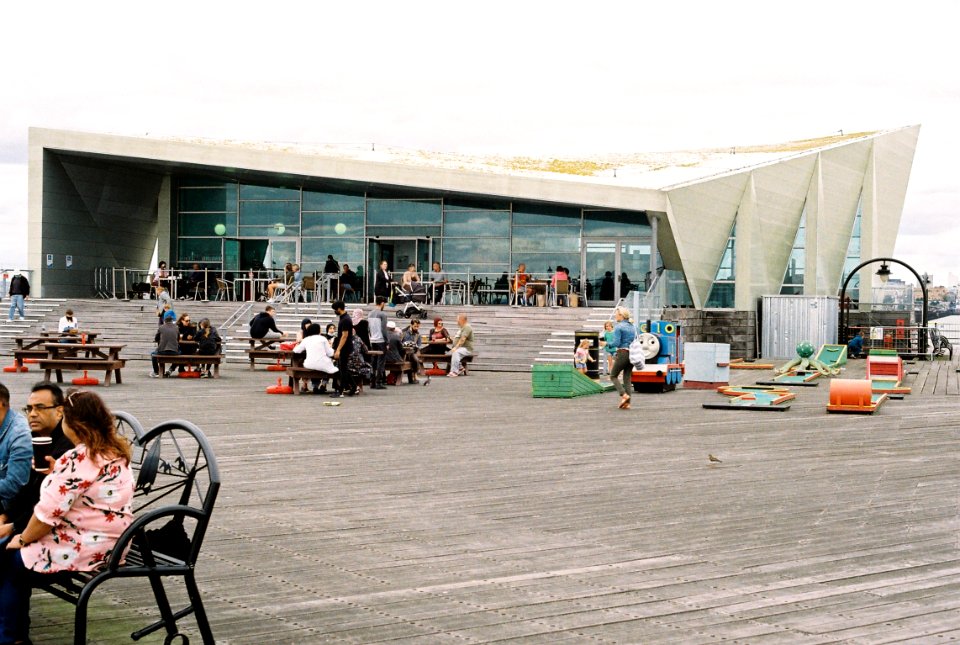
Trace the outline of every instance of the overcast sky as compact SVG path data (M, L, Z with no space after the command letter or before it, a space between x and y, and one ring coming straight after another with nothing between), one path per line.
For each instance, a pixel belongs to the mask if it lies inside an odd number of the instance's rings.
M779 142L846 132L923 125L894 256L944 285L950 273L960 276L960 182L955 158L960 145L959 2L667 2L368 2L356 0L338 3L236 2L17 2L4 5L0 55L0 267L26 264L27 128L37 126L129 135L193 136L258 141L318 143L375 143L452 152L530 154L642 152Z

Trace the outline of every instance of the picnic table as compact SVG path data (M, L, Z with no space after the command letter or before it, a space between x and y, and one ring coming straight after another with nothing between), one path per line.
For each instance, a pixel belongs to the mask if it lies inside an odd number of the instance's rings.
M121 368L125 366L125 361L119 357L120 351L127 345L123 344L93 344L46 342L42 344L47 356L38 360L38 367L44 370L45 374L44 381L50 381L52 372L56 373L57 383L63 383L62 370L69 369L90 371L105 370L104 386L109 386L112 377L116 378L116 383L122 383L121 374Z

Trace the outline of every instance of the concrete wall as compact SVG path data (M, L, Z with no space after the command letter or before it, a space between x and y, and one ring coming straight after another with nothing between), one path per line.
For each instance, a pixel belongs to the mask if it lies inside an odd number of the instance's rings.
M157 239L157 202L163 176L103 161L62 155L48 151L43 152L43 173L42 226L40 238L41 292L42 297L90 297L94 295L93 284L94 269L98 266L147 268ZM53 254L53 266L48 269L46 259L48 254ZM73 267L66 267L66 258L72 255Z
M675 320L680 321L684 342L715 343L726 343L730 345L730 358L753 358L757 357L756 336L756 311L720 310L697 310L690 308L664 309L663 320Z

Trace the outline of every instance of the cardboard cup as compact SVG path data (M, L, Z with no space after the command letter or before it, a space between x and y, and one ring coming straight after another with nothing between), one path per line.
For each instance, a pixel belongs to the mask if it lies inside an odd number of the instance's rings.
M52 437L32 437L34 456L34 468L38 470L46 470L49 466L45 457L52 454Z

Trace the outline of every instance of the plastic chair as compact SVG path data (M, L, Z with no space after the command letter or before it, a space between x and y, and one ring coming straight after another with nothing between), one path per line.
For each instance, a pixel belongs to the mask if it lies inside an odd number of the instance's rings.
M555 287L551 290L550 299L551 299L550 306L559 306L559 301L562 297L565 306L569 305L570 284L568 280L557 280Z

